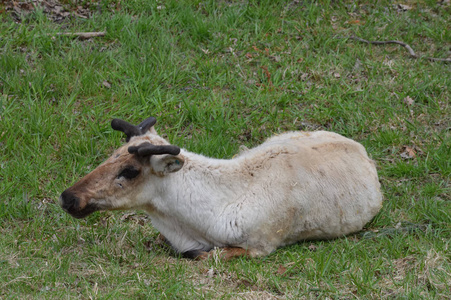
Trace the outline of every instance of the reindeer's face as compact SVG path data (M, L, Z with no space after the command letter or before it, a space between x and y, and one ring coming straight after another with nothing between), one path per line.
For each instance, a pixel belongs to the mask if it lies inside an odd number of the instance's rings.
M183 158L179 155L180 149L167 143L166 141L158 136L151 126L155 123L154 119L148 124L144 124L148 119L139 125L137 134L130 131L133 125L126 123L116 124L112 123L113 128L126 133L128 143L115 151L111 157L86 176L62 193L60 197L60 204L65 211L77 218L82 218L98 210L111 210L137 208L152 205L143 201L144 197L143 192L145 186L151 184L152 176L165 176L169 173L180 170L184 162Z

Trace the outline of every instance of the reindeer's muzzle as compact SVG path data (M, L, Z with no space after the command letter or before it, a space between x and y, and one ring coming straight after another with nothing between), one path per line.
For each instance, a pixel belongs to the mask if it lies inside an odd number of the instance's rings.
M71 215L76 218L83 218L94 212L98 210L96 206L91 204L85 205L83 207L81 199L68 189L64 191L61 195L59 199L59 203L63 210Z

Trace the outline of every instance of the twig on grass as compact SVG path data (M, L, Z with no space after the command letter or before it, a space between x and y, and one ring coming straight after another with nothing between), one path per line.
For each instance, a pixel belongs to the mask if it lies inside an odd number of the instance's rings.
M432 61L434 61L451 62L451 58L441 58L425 57L421 57L417 55L411 47L407 44L403 42L394 40L384 41L370 41L354 36L350 36L349 39L357 40L358 41L369 44L381 45L384 44L397 44L402 46L406 48L411 56L414 58L423 58Z
M82 39L87 39L95 37L102 37L106 35L106 32L104 31L102 32L82 32L64 33L56 33L55 35L60 36L65 36L74 37L84 40ZM48 34L50 35L54 35L55 34Z
M429 228L431 228L431 225L421 224L416 224L408 222L404 222L404 224L398 223L395 227L391 228L382 228L376 231L364 231L359 233L360 237L366 239L379 238L384 236L391 237L400 234L412 234L418 232L425 232Z
M33 277L24 276L20 276L8 282L2 284L2 288L4 288L13 283L19 281L23 280L27 280L33 278Z

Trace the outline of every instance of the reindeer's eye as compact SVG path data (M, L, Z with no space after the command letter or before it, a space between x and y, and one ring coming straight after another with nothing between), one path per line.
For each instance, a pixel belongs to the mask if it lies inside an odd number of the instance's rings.
M117 178L123 177L127 179L132 179L138 176L140 172L141 171L137 169L132 166L127 166L118 174Z

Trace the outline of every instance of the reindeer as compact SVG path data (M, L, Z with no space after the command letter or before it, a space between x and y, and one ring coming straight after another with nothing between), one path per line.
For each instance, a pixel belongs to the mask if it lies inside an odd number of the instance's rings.
M138 209L146 211L150 216L153 225L173 248L184 257L195 259L205 259L217 251L225 259L240 256L258 257L268 255L279 247L306 240L338 238L360 230L378 213L383 202L376 169L362 145L338 134L324 131L308 132L290 132L272 137L256 148L245 150L230 160L209 158L172 145L157 134L154 128L156 118L150 117L137 126L116 118L111 124L113 129L126 134L126 144L117 149L110 158L61 194L59 201L63 209L75 218L83 218L96 211Z

